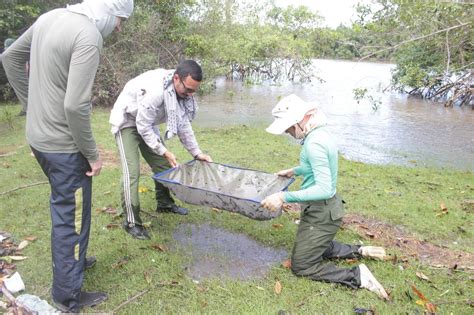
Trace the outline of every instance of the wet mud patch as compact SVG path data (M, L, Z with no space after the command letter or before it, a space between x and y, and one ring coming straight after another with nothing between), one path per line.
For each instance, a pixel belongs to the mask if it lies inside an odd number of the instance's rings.
M256 241L243 234L230 232L223 229L214 227L207 224L200 225L188 224L180 224L173 233L175 244L173 248L189 255L190 261L186 268L187 272L193 279L198 280L209 278L226 278L244 280L263 278L272 267L279 264L288 257L287 251L264 246Z
M474 269L474 255L466 252L453 250L425 241L420 240L400 226L394 226L385 222L374 219L369 219L357 214L346 214L344 218L344 228L348 228L355 231L360 235L365 238L373 240L383 246L389 251L394 248L398 248L404 255L417 259L423 263L436 267L467 269L473 271Z

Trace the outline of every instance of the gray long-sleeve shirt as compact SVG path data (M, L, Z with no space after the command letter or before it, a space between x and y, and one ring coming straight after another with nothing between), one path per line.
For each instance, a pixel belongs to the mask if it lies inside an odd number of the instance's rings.
M98 159L98 151L92 133L90 120L91 108L90 102L92 87L100 59L100 52L102 48L103 40L97 28L86 16L70 12L65 9L56 9L44 14L17 40L9 48L3 55L3 64L10 83L15 90L20 99L28 98L28 105L26 129L26 136L30 145L39 151L53 153L67 153L80 152L92 163ZM25 63L28 59L30 63L29 81L25 69Z

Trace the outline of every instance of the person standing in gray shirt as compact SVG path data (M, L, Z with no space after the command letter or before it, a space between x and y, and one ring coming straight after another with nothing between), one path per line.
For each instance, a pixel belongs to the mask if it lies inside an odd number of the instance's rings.
M50 11L40 16L34 24L19 38L15 41L3 55L3 65L9 81L19 98L27 100L26 137L38 162L49 181L51 189L50 205L52 222L51 241L53 269L52 300L62 312L79 312L82 307L97 305L108 298L104 292L85 292L81 290L85 268L93 263L95 259L86 260L91 218L92 177L100 174L102 164L91 128L91 99L92 87L99 63L103 39L115 30L121 31L121 22L129 17L133 10L133 0L85 0L81 3ZM30 65L29 79L24 65L28 60Z

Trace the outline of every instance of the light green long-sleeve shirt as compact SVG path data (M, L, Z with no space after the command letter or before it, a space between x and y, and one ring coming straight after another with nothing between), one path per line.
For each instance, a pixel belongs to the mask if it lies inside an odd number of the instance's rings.
M302 150L300 154L300 165L294 168L294 172L296 176L303 175L303 181L300 190L291 192L284 192L284 198L285 202L308 202L328 199L335 195L336 190L338 167L338 153L337 148L331 137L326 127L323 126L312 130L305 138Z
M90 120L92 87L99 63L103 40L97 28L86 16L70 12L65 9L56 9L44 14L18 39L3 54L3 64L10 83L20 99L28 99L26 134L29 144L38 151L52 153L71 153L80 152L92 163L98 159L98 152L92 132ZM29 59L29 81L25 68L25 63Z

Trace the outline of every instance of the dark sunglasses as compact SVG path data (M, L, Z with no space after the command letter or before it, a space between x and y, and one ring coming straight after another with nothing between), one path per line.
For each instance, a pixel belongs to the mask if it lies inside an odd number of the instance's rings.
M185 90L185 93L188 94L192 94L196 92L195 90L188 87L187 87L181 78L179 78L179 79Z

